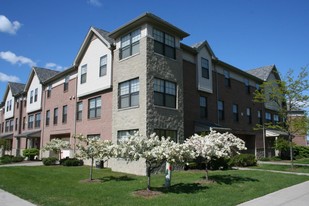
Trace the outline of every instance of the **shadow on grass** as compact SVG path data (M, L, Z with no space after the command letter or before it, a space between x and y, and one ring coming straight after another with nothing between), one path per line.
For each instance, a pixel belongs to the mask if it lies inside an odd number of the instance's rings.
M257 182L260 180L248 177L243 177L232 175L213 175L209 177L209 179L214 181L219 184L226 184L230 185L234 183L251 182Z
M152 187L151 190L155 191L159 191L163 193L174 193L178 194L182 193L191 194L197 193L204 190L208 189L208 187L197 183L181 183L173 185L172 184L169 188L163 187Z
M108 176L100 178L97 178L103 182L114 181L130 181L137 180L133 178L126 175L123 176L115 176L117 177L113 176Z

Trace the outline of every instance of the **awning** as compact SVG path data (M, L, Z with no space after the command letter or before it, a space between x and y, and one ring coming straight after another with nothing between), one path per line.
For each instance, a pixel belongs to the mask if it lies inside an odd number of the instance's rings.
M21 134L15 135L15 137L28 138L40 138L41 136L41 130L37 130L35 131L28 131Z
M195 128L194 129L196 133L201 132L210 131L210 129L212 129L216 131L230 131L231 129L232 128L227 128L217 124L209 122L196 122L194 123Z
M13 137L13 133L8 133L10 134L4 134L0 135L0 139L12 139Z
M266 137L273 137L284 136L288 136L288 133L284 132L285 131L275 130L267 129L266 132Z

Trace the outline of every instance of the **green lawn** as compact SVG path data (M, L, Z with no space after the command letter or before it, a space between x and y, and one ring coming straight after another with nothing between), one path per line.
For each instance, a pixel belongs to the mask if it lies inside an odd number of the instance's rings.
M308 173L309 173L309 166L298 166L294 165L293 170L290 165L281 165L265 164L260 164L257 166L251 168L255 168L258 169L273 170L284 171L291 172Z
M295 163L304 164L309 164L309 158L302 158L304 159L299 159L294 161Z
M0 168L0 188L10 192L22 198L27 199L36 204L50 206L70 205L74 206L83 205L89 205L93 206L100 205L132 205L136 206L141 205L170 205L177 204L177 206L186 205L236 205L240 203L295 184L309 180L309 177L303 176L295 176L258 171L239 171L235 170L223 171L210 171L210 179L215 180L215 183L205 184L199 184L197 183L204 175L203 171L189 171L173 172L172 181L172 186L169 190L165 190L163 186L164 180L164 174L152 175L152 184L153 190L164 192L159 196L148 199L134 196L132 192L146 188L147 178L143 177L112 172L108 169L94 169L94 178L101 179L103 182L95 183L82 183L79 181L88 178L89 167L82 167L42 166L40 167L4 167Z

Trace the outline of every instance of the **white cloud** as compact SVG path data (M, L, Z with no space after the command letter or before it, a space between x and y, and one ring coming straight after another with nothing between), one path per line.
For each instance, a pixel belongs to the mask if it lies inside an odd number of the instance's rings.
M20 82L20 79L16 76L7 75L3 73L0 72L0 82Z
M0 32L3 32L12 34L16 34L17 30L21 27L21 24L17 21L11 22L6 16L2 15L0 15Z
M100 0L87 0L88 3L94 6L100 7L101 5L102 7L102 2L101 4Z
M64 67L56 64L54 63L46 63L45 67L51 69L55 70L60 71L64 70Z
M0 52L0 58L11 63L12 64L17 64L21 65L23 64L27 64L31 67L36 65L36 63L32 60L29 58L22 56L16 56L13 52L9 51L5 51L7 52Z

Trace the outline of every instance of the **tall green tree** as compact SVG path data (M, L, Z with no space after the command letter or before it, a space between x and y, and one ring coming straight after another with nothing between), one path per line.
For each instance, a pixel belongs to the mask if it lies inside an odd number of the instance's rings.
M293 162L292 139L295 134L301 135L305 135L308 133L309 127L308 117L305 112L303 116L298 116L296 117L292 115L294 111L305 111L309 106L309 73L307 67L303 67L298 74L294 74L294 70L290 69L286 74L282 80L275 80L265 81L260 87L260 89L255 91L254 96L254 101L256 102L263 103L276 109L279 115L283 121L278 123L269 123L263 125L268 128L277 129L287 132L290 143L290 149L291 165L293 168ZM262 125L258 125L259 128Z

